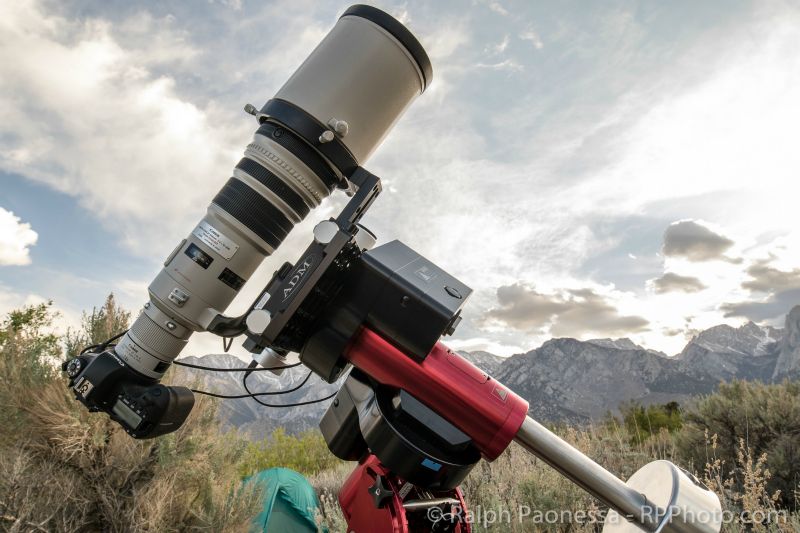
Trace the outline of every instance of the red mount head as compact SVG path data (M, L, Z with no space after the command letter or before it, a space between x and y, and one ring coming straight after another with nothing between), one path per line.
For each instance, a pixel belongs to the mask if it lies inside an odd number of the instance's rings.
M527 415L528 403L506 387L439 342L422 362L414 359L368 328L362 328L349 344L343 355L348 361L380 384L404 390L436 412L471 438L485 459L491 461L498 457L511 443Z

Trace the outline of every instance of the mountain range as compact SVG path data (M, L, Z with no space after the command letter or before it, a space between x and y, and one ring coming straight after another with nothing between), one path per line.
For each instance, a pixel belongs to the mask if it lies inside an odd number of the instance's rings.
M463 356L528 400L532 417L542 421L582 423L602 417L609 411L615 412L623 402L634 401L644 404L688 401L691 397L712 392L722 380L741 379L768 382L800 378L800 306L795 306L786 317L785 328L759 326L751 322L737 328L722 324L703 331L694 336L679 354L671 356L641 347L629 339L600 339L581 341L570 338L553 339L528 352L505 358L486 352L458 352ZM329 402L285 409L263 407L250 398L222 401L219 414L224 427L235 427L254 438L262 438L279 426L293 433L316 426ZM241 373L210 373L177 366L174 383L196 383L205 390L228 394L242 394ZM308 372L302 367L287 369L280 378L267 371L254 372L247 381L252 391L267 391L291 388L298 385ZM306 387L284 396L263 397L262 401L273 403L293 403L326 396L338 389L338 384L326 384L312 375ZM234 368L245 366L239 358L225 354L200 357L186 357L182 361L213 367Z

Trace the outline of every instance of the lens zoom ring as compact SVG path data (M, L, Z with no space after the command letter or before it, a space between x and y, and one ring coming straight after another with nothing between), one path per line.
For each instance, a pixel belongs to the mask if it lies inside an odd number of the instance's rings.
M176 338L160 327L148 316L142 312L131 327L129 334L136 343L142 348L161 357L165 357L170 360L177 356L186 344L187 340Z
M307 166L325 185L329 191L333 191L339 180L333 171L317 151L288 130L269 122L265 122L257 131L256 133L272 139L279 144L288 150Z
M275 194L302 218L308 215L310 209L296 192L280 178L265 167L253 160L245 157L236 166L237 169L241 170L249 175L266 187Z
M231 178L212 201L215 204L221 208L274 248L277 248L293 226L291 221L265 198L245 183L235 178Z

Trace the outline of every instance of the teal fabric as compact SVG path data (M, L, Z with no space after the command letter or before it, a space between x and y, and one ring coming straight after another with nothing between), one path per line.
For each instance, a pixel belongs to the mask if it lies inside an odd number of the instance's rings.
M318 528L315 519L315 512L320 508L319 500L313 488L302 475L292 470L284 468L275 468L262 471L248 478L245 482L259 484L263 490L263 509L253 520L251 531L256 532L281 533L302 533L317 532Z

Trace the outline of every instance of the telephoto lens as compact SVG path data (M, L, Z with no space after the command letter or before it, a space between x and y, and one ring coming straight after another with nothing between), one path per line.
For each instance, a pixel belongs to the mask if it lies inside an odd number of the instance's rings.
M338 187L347 188L347 178L366 161L410 103L423 92L432 79L431 64L422 46L406 27L385 12L369 6L357 5L348 8L323 40L277 93L260 111L252 110L260 125L230 177L212 201L200 223L174 249L149 287L150 300L125 336L114 349L117 357L133 370L148 378L159 379L184 347L193 331L205 331L225 310L262 261L275 251L291 230Z

